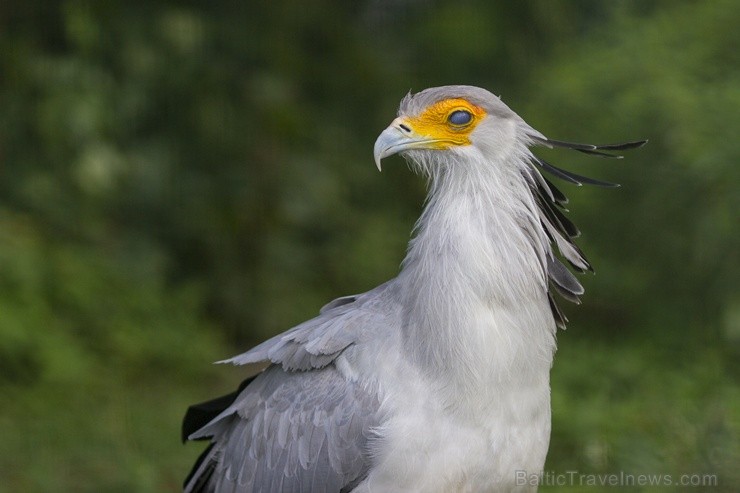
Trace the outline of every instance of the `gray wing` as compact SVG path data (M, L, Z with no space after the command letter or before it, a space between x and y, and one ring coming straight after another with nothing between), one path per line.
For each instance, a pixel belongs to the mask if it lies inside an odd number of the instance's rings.
M307 370L321 368L330 363L349 346L361 340L369 327L376 327L386 310L378 309L380 295L391 286L391 281L365 293L339 298L329 303L322 308L320 315L260 344L249 351L222 362L243 365L268 361L274 364L280 364L286 370Z
M348 491L366 476L370 465L367 443L370 431L376 423L379 404L377 396L364 385L347 380L331 365L319 370L289 373L277 366L271 366L246 387L231 406L207 426L191 436L192 440L212 436L213 447L200 467L209 474L208 484L201 491L224 492L333 492Z
M324 305L320 310L321 314L330 310L350 303L354 303L361 295L349 295L347 296L339 297Z
M386 322L378 295L386 289L387 283L365 294L337 299L324 307L319 316L265 342L245 353L226 361L238 365L267 362L272 364L247 385L227 408L203 427L188 437L192 440L211 438L212 445L194 471L185 488L185 492L332 492L349 491L367 475L370 463L367 441L373 427L378 424L379 397L373 386L365 382L347 379L333 364L338 356Z

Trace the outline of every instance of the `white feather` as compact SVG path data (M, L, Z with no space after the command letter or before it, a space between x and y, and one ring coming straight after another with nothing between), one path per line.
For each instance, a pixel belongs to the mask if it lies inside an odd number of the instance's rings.
M375 462L368 477L355 492L515 491L516 470L538 473L543 468L550 434L549 373L555 348L555 324L548 304L545 256L551 250L523 169L530 165L525 123L514 120L490 117L476 129L474 144L441 154L433 151L409 151L410 162L431 179L430 197L395 283L402 312L402 331L376 351L360 347L350 353L355 372L383 383L385 422L377 429L373 447Z

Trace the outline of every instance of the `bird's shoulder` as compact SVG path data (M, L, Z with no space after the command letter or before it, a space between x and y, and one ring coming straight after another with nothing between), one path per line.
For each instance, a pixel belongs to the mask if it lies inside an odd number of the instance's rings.
M338 298L325 305L318 316L300 324L258 345L246 352L224 361L236 365L259 364L269 364L280 365L286 371L302 371L322 368L331 363L350 346L384 337L388 334L397 332L400 324L400 306L397 300L394 281L389 281L366 293Z

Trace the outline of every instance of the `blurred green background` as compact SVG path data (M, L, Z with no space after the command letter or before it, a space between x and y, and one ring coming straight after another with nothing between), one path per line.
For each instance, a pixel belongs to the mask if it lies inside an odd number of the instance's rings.
M719 491L740 491L740 253L740 1L462 1L368 0L160 2L4 0L0 10L0 492L176 492L202 445L179 443L180 419L187 405L233 389L244 370L210 365L310 317L332 297L364 291L395 275L425 193L424 182L395 157L378 174L370 154L375 137L394 117L398 101L408 91L452 82L490 88L536 128L552 138L598 143L647 138L651 144L618 162L578 156L568 151L542 151L543 157L577 172L620 182L621 190L560 187L571 197L571 216L584 232L581 242L598 274L583 278L587 291L582 307L564 306L572 324L561 334L553 374L553 432L546 470L556 473L717 474Z

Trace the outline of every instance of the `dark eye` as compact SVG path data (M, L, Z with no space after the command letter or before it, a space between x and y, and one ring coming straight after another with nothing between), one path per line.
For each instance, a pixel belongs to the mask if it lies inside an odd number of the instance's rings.
M465 110L457 110L453 112L448 116L448 122L454 125L461 126L466 125L470 123L472 119L472 114Z

